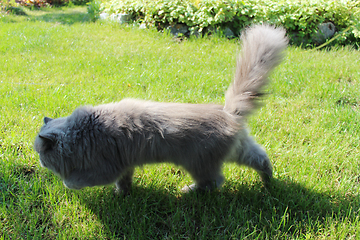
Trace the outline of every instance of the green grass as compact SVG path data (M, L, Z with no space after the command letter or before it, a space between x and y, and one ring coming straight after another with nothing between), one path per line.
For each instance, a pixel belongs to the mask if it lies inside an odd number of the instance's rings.
M274 72L263 107L248 121L258 142L264 145L274 165L274 183L268 191L263 188L258 176L254 171L229 164L224 165L225 183L223 189L207 194L180 194L181 187L192 182L189 176L182 168L168 164L148 166L137 169L131 195L126 197L116 196L113 192L113 186L90 188L79 191L67 190L55 175L40 166L38 156L31 147L44 116L57 117L69 115L78 105L107 103L129 97L160 101L200 103L224 103L224 93L232 78L239 45L237 41L215 37L188 40L178 43L169 36L149 30L144 31L127 26L105 23L90 23L83 8L66 8L61 11L54 9L27 12L28 16L0 16L0 239L238 239L360 239L359 198L360 170L360 71L360 52L344 48L315 52L289 47L285 62Z

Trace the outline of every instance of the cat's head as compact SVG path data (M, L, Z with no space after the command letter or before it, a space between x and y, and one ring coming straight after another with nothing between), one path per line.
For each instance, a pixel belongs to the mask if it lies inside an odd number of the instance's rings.
M83 187L96 185L93 179L96 174L91 174L98 171L100 164L93 159L101 159L96 156L97 150L101 144L96 143L97 138L91 137L93 133L94 123L93 112L91 107L80 107L73 112L70 116L66 117L53 119L46 117L44 119L44 124L35 139L34 148L40 157L40 162L41 166L46 167L62 178L65 186L74 189L79 189ZM105 147L100 149L106 151Z
M64 162L64 142L66 127L65 125L67 120L66 118L62 118L54 119L46 117L44 119L44 124L40 131L35 140L34 147L35 151L39 154L40 158L40 162L42 166L48 168L56 174L63 178L67 175L67 168Z

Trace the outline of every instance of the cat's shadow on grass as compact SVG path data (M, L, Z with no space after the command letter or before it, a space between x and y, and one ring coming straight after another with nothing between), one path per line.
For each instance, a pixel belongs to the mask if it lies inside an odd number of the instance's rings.
M281 228L287 231L306 231L310 224L314 228L314 224L323 223L329 218L345 219L346 211L353 203L356 197L335 196L310 190L290 180L283 180L273 179L271 187L267 189L261 187L262 182L256 182L254 188L244 184L231 189L225 185L223 189L209 193L191 193L183 194L173 193L168 190L146 188L136 184L128 196L119 196L109 187L92 191L87 191L79 196L83 204L87 206L97 217L102 223L109 236L126 237L131 232L143 233L144 229L148 229L148 236L162 238L166 235L171 236L195 237L199 235L206 235L221 231L230 235L240 227L244 227L250 231L258 231L255 229L265 229L267 233L274 233Z
M119 238L139 238L162 239L168 236L169 238L210 239L214 236L222 236L226 239L234 237L240 239L250 234L254 233L275 238L279 238L279 232L285 236L297 236L312 229L320 229L329 228L329 222L354 221L359 202L358 196L349 195L343 196L335 192L325 193L307 188L289 179L273 179L270 187L265 189L260 181L250 183L226 182L223 188L210 193L194 193L180 194L177 186L164 184L168 187L162 187L158 184L149 184L145 186L135 182L130 195L124 196L116 194L113 186L90 188L86 188L80 191L68 190L77 195L81 205L88 209L91 213L102 225L102 234L110 239ZM47 207L42 198L35 195L29 195L35 198L26 206L39 211L45 215L36 223L40 226L45 221L52 218L53 213L46 211ZM0 191L6 192L10 191L15 194L3 196L14 199L9 201L17 201L18 184L5 181L0 173ZM21 166L12 166L13 175L30 180L37 171L32 167ZM49 176L53 175L49 172Z

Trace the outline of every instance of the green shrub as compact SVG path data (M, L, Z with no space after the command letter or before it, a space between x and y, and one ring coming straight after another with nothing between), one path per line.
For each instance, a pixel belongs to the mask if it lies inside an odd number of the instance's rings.
M319 24L325 22L332 22L336 27L338 32L342 33L338 41L344 43L350 39L358 42L360 39L360 28L359 24L360 18L360 1L348 0L304 0L300 1L288 0L277 1L271 0L230 0L226 1L210 0L195 1L185 0L113 0L102 3L105 10L108 14L116 13L125 13L132 14L135 21L141 21L150 26L154 26L161 28L169 24L179 23L183 23L192 28L201 31L209 27L218 27L227 26L237 33L245 26L254 23L268 22L283 26L288 30L289 34L294 36L302 42L306 41L311 42L311 37L317 30ZM345 29L350 31L343 32Z
M92 21L96 21L99 17L99 16L101 9L101 1L99 0L94 0L92 1L87 3L87 11Z

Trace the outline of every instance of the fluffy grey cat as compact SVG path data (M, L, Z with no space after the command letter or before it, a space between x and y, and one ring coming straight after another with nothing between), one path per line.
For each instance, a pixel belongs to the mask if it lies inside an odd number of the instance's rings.
M225 105L168 103L163 103L130 99L125 99L119 102L95 106L86 106L77 108L70 116L56 119L44 118L44 125L36 138L34 148L39 153L41 165L53 171L61 177L65 186L72 189L80 189L86 187L115 183L118 190L127 193L131 186L134 168L145 164L165 162L169 162L180 165L190 173L195 183L182 189L183 193L194 189L205 190L211 190L220 186L225 181L220 169L225 161L234 162L255 169L266 184L272 178L272 166L265 151L248 134L245 123L245 118L257 105L256 101L262 88L268 81L268 75L282 60L282 53L288 44L284 29L266 25L258 25L249 28L242 33L242 49L237 64L235 78L227 91L225 98Z

